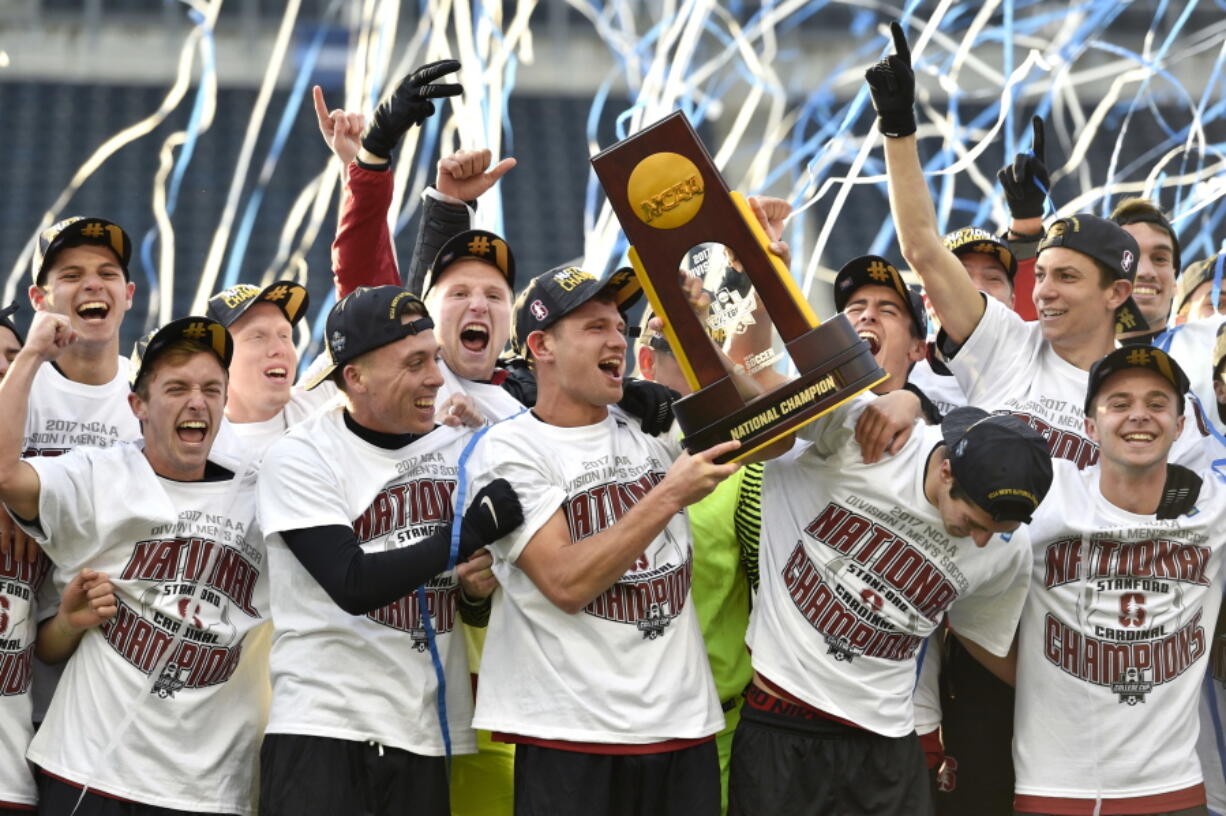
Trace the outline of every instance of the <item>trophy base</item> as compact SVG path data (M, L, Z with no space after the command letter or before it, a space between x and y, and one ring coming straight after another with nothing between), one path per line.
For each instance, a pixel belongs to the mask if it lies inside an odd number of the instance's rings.
M741 402L730 379L726 377L674 402L674 412L685 435L683 444L691 452L701 451L728 440L738 439L742 446L732 453L718 458L717 463L740 461L765 446L811 422L862 392L882 382L888 376L877 364L867 343L857 336L845 316L839 315L789 343L789 351L799 366L804 365L798 378L730 412L729 401ZM832 354L820 354L822 348L839 350Z

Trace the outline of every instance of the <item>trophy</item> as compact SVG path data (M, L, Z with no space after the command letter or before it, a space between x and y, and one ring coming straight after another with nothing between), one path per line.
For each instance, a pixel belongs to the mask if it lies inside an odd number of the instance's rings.
M730 439L740 439L742 446L719 461L737 461L811 421L885 379L866 342L858 336L844 314L820 324L783 262L768 251L769 239L742 194L730 191L684 114L676 112L592 157L593 167L629 241L631 262L654 310L663 320L665 335L693 392L674 404L688 450L701 451ZM676 279L682 261L692 247L710 242L723 244L737 255L800 376L747 403L740 395L698 317L694 313Z

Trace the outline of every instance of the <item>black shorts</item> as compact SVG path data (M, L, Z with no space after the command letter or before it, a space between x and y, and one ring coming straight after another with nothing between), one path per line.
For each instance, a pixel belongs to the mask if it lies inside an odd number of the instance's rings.
M729 784L729 816L931 816L932 806L925 757L915 733L901 738L889 738L832 720L750 687L734 739Z
M940 679L944 760L937 770L935 804L938 816L1009 816L1013 813L1014 775L1012 751L1014 690L981 665L950 631L944 633Z
M448 816L450 809L448 783L445 758L424 756L378 744L302 735L268 734L264 738L260 753L260 816L336 816L340 814L360 814L372 816L399 816L410 813L416 816Z
M217 816L217 814L207 814L166 808L119 799L91 791L86 792L82 798L82 788L39 771L35 776L40 795L36 813L40 816Z
M680 750L649 754L623 755L583 753L527 744L516 745L514 773L515 815L520 816L716 816L720 813L720 774L717 747L714 739Z

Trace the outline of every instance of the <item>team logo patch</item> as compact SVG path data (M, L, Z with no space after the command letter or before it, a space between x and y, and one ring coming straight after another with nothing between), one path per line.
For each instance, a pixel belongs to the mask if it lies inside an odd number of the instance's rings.
M1132 266L1134 259L1133 253L1129 250L1125 250L1122 254L1121 259L1121 268L1123 272L1128 273Z
M346 336L339 331L334 331L330 339L330 347L335 354L343 351L346 344Z
M529 309L533 317L539 321L543 321L549 316L549 311L542 301L538 299L531 302Z
M638 620L636 624L637 629L643 633L644 639L653 640L663 635L671 622L671 617L662 611L661 604L653 603L647 616Z
M1144 671L1136 667L1130 667L1124 670L1119 680L1111 685L1112 693L1117 694L1119 698L1119 703L1134 706L1139 703L1145 703L1145 696L1151 693L1154 683L1147 679Z
M823 638L828 647L827 653L833 656L835 660L841 662L845 661L851 663L860 653L854 648L846 637L841 636L827 635Z

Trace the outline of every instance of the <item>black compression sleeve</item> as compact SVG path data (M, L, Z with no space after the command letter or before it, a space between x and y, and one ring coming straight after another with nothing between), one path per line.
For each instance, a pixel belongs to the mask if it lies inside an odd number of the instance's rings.
M349 614L360 615L377 609L407 595L446 568L450 545L450 528L405 547L374 553L363 552L352 528L341 524L322 527L283 531L282 536L291 551L334 601Z

